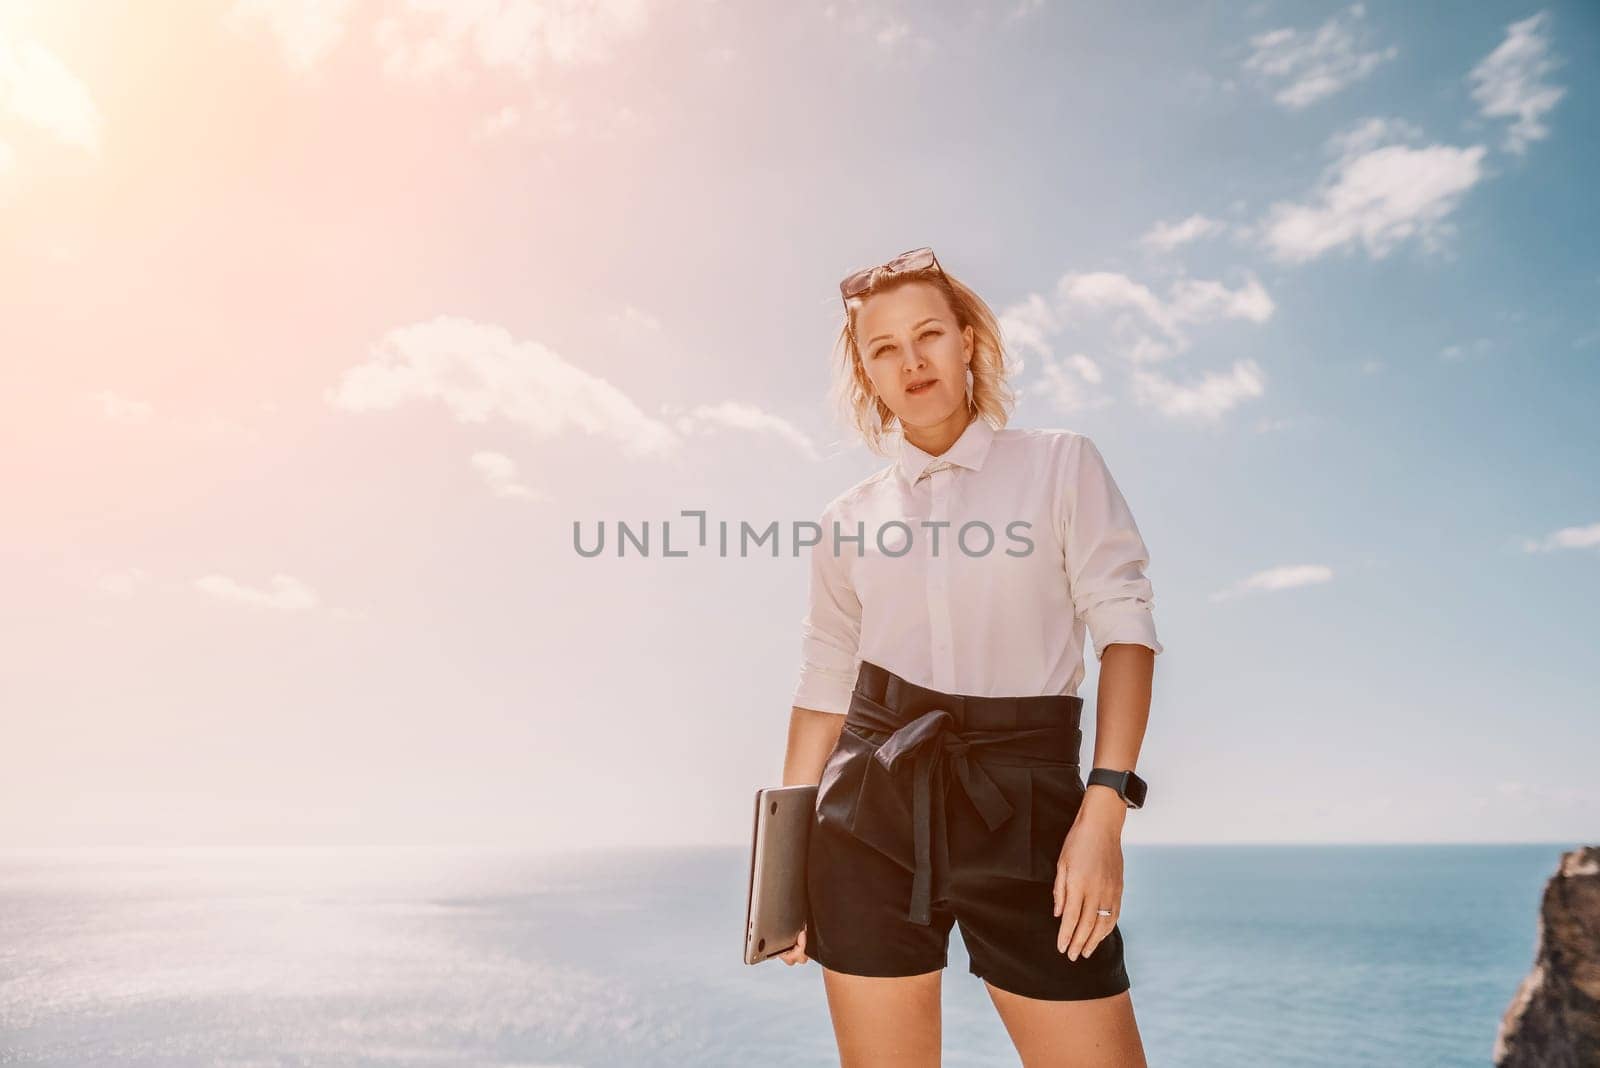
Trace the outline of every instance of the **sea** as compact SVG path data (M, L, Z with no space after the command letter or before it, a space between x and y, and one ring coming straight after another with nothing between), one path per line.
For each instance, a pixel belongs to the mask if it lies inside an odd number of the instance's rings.
M551 853L499 848L370 847L0 851L0 1064L81 1066L481 1065L514 1068L625 1065L826 1065L839 1063L818 964L742 963L747 847ZM1152 1066L1488 1066L1499 1021L1534 960L1541 893L1568 844L1190 846L1124 844L1125 886L1121 919L1135 1015ZM980 979L972 975L956 928L943 981L943 1060L946 1065L1015 1065L1020 1063Z

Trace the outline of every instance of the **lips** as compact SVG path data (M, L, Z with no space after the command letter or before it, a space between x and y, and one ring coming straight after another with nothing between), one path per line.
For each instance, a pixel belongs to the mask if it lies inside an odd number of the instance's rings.
M928 387L935 383L938 379L928 379L911 385L906 388L906 393L919 396L921 392L926 392Z

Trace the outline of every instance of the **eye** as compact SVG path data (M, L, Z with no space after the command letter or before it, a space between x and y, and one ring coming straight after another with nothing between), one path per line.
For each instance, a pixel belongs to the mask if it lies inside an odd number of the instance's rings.
M872 353L873 357L880 356L895 350L897 346L891 342L880 347ZM935 328L925 331L919 335L919 340L941 335L943 331Z

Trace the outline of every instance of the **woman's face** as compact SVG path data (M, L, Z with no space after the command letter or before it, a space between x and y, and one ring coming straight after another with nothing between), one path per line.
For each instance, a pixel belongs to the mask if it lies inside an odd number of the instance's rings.
M855 331L863 363L873 389L906 427L931 427L966 411L967 399L966 372L972 356L973 332L970 326L958 332L955 317L941 290L934 285L916 282L867 297L856 314Z

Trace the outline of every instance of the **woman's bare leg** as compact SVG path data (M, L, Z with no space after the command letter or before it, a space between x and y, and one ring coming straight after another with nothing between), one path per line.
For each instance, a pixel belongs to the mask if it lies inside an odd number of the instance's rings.
M1004 991L984 981L1025 1068L1148 1068L1133 1011L1130 990L1104 998L1060 1001L1035 999Z
M827 998L843 1068L936 1068L941 1062L941 970L908 977L862 977L822 968Z

